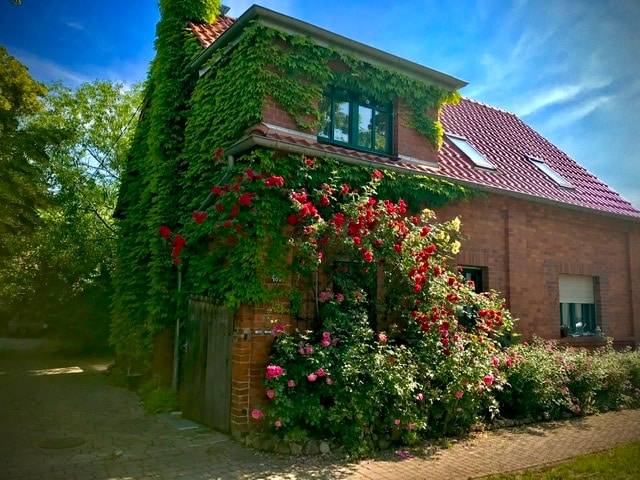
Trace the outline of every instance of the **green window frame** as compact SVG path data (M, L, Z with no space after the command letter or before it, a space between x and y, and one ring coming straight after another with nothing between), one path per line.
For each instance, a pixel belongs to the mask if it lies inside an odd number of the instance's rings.
M367 98L363 98L345 90L334 88L324 95L319 105L321 116L318 140L324 142L347 146L354 149L390 155L392 150L392 130L393 110L391 104L383 104L377 103Z

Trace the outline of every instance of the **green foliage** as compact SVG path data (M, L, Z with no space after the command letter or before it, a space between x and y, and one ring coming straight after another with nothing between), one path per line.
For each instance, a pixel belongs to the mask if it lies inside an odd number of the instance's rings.
M58 142L47 147L47 162L45 170L49 192L49 205L38 210L39 223L31 235L21 236L13 242L14 252L0 273L0 302L10 308L46 318L51 330L60 336L64 347L75 350L105 348L108 335L110 299L112 293L111 276L115 261L115 236L112 217L120 173L132 131L136 123L136 109L139 104L139 88L98 81L81 85L75 90L56 84L42 100L45 108L23 120L25 128L61 132Z
M31 78L26 68L7 52L5 48L0 46L0 139L0 203L0 270L5 269L5 264L16 252L16 245L24 236L31 235L40 223L39 210L48 206L50 197L47 190L46 171L48 160L46 149L60 140L61 135L57 128L46 130L29 124L29 121L43 109L42 97L48 92L45 86Z
M569 415L577 415L590 414L615 409L640 406L640 375L640 353L636 351L615 351L611 345L595 351L560 346L554 342L546 342L536 338L531 345L518 345L505 350L506 358L510 359L508 364L503 362L503 373L507 378L507 384L497 398L501 405L501 413L507 417L520 418L526 417L548 419L557 419Z
M180 159L184 144L184 129L188 102L196 81L193 75L185 75L186 67L201 48L186 26L186 20L212 21L219 10L219 1L191 1L161 0L160 5L161 19L157 26L156 56L151 65L145 96L145 106L127 161L118 203L119 229L118 252L119 262L115 276L115 288L111 342L115 347L119 360L139 371L147 370L154 336L171 322L176 308L176 283L174 273L162 263L165 246L156 233L158 226L163 223L177 224L180 210L177 200L181 195L181 185L175 180L181 177L183 169Z
M236 43L207 62L208 72L201 78L185 69L200 47L185 28L184 18L195 18L167 0L161 3L162 19L158 26L157 53L151 69L145 96L147 103L133 143L119 197L120 230L119 253L121 268L117 271L112 341L120 357L149 358L152 337L168 325L179 306L175 269L171 268L172 246L158 236L157 230L162 224L188 240L180 262L185 282L183 293L207 294L233 310L243 303L260 304L286 294L294 299L292 309L297 309L295 284L264 286L264 279L289 279L286 218L292 211L290 201L281 191L273 193L262 185L245 183L217 203L226 209L220 213L199 194L220 183L233 185L248 167L264 175L279 175L287 179L287 188L310 187L331 179L362 182L368 171L325 159L315 161L318 169L300 171L301 157L289 156L275 160L268 151L258 150L249 157L235 160L242 165L229 170L224 159L213 160L215 149L228 147L262 120L262 113L270 97L290 114L302 129L318 123L317 101L329 84L344 85L385 101L401 96L409 106L414 126L436 146L440 141L436 113L442 102L456 100L457 94L351 58L301 37L293 36L256 24L248 26ZM433 207L466 196L461 187L431 179L390 174L380 189L391 198L403 196L412 207L421 208L424 202ZM242 193L255 193L254 208L242 209L237 217L229 219L229 210ZM206 211L209 216L205 224L194 229L191 211ZM337 61L347 66L348 72L337 73L330 66ZM220 227L230 219L232 227ZM208 246L213 237L215 248Z
M156 382L152 381L148 381L141 386L139 392L138 391L145 412L149 414L168 413L174 411L178 408L178 401L176 393L170 389L163 387L157 386Z
M274 283L266 287L265 280L274 279L287 280L292 278L291 256L293 251L290 241L293 232L286 228L288 216L298 213L291 201L289 191L320 191L329 181L336 185L349 184L361 185L369 179L371 170L363 167L346 166L335 160L327 159L314 160L296 155L274 159L272 150L257 150L217 181L219 193L211 195L211 200L206 204L207 219L201 224L196 224L192 218L183 218L180 224L185 225L180 232L188 241L180 261L188 261L188 274L185 281L187 291L210 296L233 311L242 304L267 304L281 297L295 298L295 292L306 285L307 279L295 277L294 282ZM451 198L464 198L464 191L446 182L412 176L390 175L381 181L378 188L396 200L407 191L411 207L416 209L426 204L441 204ZM170 248L164 252L164 266L169 270L171 263ZM339 202L323 208L325 213L339 210ZM281 178L281 185L268 185L267 180L273 177ZM242 205L242 196L250 198L250 205ZM319 204L321 192L314 197L314 203ZM297 312L298 306L293 302L292 307ZM204 202L202 196L197 202Z
M384 181L380 172L372 172L374 180L365 186L322 184L314 189L292 190L289 195L298 212L300 236L294 236L294 265L298 264L300 277L324 269L333 286L314 291L321 321L320 329L303 333L285 334L283 325L274 327L276 337L266 382L270 400L267 415L273 428L285 437L293 430L303 430L311 437L333 439L359 456L377 449L376 439L385 436L409 444L422 437L458 434L497 412L492 392L500 389L503 382L498 370L498 339L509 332L513 322L501 299L492 293L478 294L456 273L450 270L449 263L460 247L458 219L438 224L429 209L416 216L409 216L403 199L393 202L377 199L376 190ZM318 212L310 211L309 200L318 205ZM381 276L385 283L376 289ZM373 323L381 330L376 334Z

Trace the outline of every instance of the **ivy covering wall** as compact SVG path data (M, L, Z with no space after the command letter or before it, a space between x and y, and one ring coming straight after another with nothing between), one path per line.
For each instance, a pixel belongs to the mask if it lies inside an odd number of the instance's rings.
M175 179L181 176L180 157L184 144L184 128L186 121L186 107L197 78L192 75L185 75L187 65L200 50L200 46L187 27L187 20L213 22L220 8L220 0L159 0L161 17L156 32L156 56L150 66L145 95L146 102L131 149L120 192L118 210L120 216L118 253L120 262L114 278L115 288L111 341L115 347L119 360L127 368L142 370L148 365L154 335L172 320L176 312L175 274L162 263L164 246L155 234L158 224L165 222L175 223L179 221L180 209L178 203L180 186Z
M286 278L290 273L286 216L292 209L289 197L275 194L263 185L262 191L252 191L256 199L242 221L229 217L232 202L221 196L205 205L209 218L195 223L191 213L199 210L213 186L242 189L249 170L264 177L280 176L293 188L312 188L324 182L364 185L371 171L324 158L314 160L314 169L300 169L303 158L261 149L235 161L235 167L230 170L224 156L214 154L242 137L246 129L260 122L269 96L294 118L301 129L314 129L320 117L316 105L323 92L333 84L381 102L392 102L400 96L410 109L412 126L437 147L442 143L442 128L433 114L444 103L457 101L459 94L410 78L388 69L366 64L351 56L316 45L309 39L286 34L255 23L246 28L239 39L221 58L215 55L207 62L208 71L200 80L196 71L187 72L187 67L201 49L186 27L186 19L209 20L218 7L218 2L173 2L161 1L162 19L158 25L157 54L150 71L147 87L147 103L129 159L128 169L120 191L120 265L116 278L112 341L120 357L129 359L140 368L148 364L153 336L173 323L177 310L176 269L183 268L183 297L193 293L208 295L232 309L244 303L261 304L286 294L295 300L297 285L265 287L265 278ZM404 198L410 208L435 207L468 194L461 188L437 179L388 173L377 193L391 199ZM178 267L172 263L171 247L157 232L160 224L187 239Z

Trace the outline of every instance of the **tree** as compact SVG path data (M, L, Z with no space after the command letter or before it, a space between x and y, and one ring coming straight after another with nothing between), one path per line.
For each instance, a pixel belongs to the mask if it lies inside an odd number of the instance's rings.
M47 206L48 198L45 170L48 160L45 147L55 139L57 128L52 131L45 131L30 123L30 119L43 110L42 98L47 92L46 87L31 78L26 67L9 54L4 47L0 47L0 139L0 170L2 174L0 178L0 268L13 252L16 238L31 234L39 223L39 210Z
M31 238L20 241L19 253L3 275L14 292L0 286L0 297L9 295L36 310L50 315L49 320L68 341L78 341L82 344L106 344L111 296L111 277L115 260L115 231L112 219L124 156L129 146L131 133L135 128L140 100L141 85L130 88L120 83L98 81L84 84L74 90L59 84L53 85L49 94L43 100L45 108L30 120L30 126L45 131L57 128L61 130L61 141L47 148L49 160L46 171L51 201L48 207L40 212L41 223Z

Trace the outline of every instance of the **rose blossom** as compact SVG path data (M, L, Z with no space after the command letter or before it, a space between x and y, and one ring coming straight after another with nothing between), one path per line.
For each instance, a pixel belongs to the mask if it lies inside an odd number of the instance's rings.
M484 376L483 380L486 386L491 386L493 382L495 377L494 378L493 374L489 374Z
M423 393L418 393L416 396L417 400L422 401L424 400L424 397Z
M264 415L263 414L260 410L256 409L253 409L251 413L252 418L257 420L263 418Z
M463 392L461 391L456 391L455 395L457 399L458 399L462 398L463 394Z
M276 428L280 428L282 425L282 424L280 420L276 420L274 424Z
M314 373L312 373L307 376L308 381L313 382L317 379L317 375Z
M268 365L267 368L266 376L267 378L271 378L279 376L283 374L283 370L281 366L273 365Z
M267 396L269 399L273 399L275 396L275 391L272 389L271 389L267 391Z
M400 425L401 421L399 419L395 419L394 422L395 425L398 426Z
M323 377L325 374L325 372L323 368L319 368L316 372L316 373L319 377Z
M292 380L289 380L287 384L289 388L294 388L296 384L294 380L290 379Z

